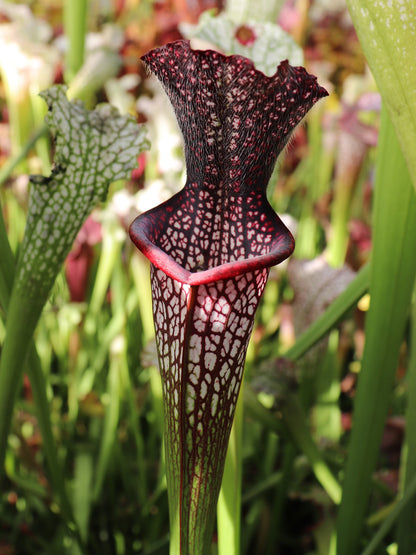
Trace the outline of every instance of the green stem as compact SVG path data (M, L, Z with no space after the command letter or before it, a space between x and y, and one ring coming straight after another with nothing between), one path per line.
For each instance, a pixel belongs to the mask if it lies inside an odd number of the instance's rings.
M93 493L93 499L98 500L103 486L117 439L117 431L120 415L122 400L127 385L123 378L128 374L126 354L125 325L125 285L123 282L123 270L120 263L113 265L113 273L111 287L112 293L112 310L114 317L118 315L123 324L121 331L112 341L110 345L110 356L109 369L107 379L107 389L108 401L106 405L104 420L101 432L101 441L99 454L95 467L95 481Z
M85 41L85 37L87 26L87 14L88 0L65 0L64 7L64 24L65 32L68 42L68 48L66 57L65 78L66 83L70 83L84 62Z
M91 358L85 351L84 356L79 356L77 360L73 378L68 392L69 420L74 423L78 415L79 405L78 401L81 394L85 395L86 391L80 391L80 384L86 380L92 385L96 375L103 366L107 355L108 343L113 340L115 335L122 331L124 324L124 314L118 312L107 327L105 334L106 341L102 341L101 345L97 348L96 343L97 319L102 308L110 283L112 273L120 256L123 238L116 224L112 222L107 226L103 226L103 236L100 256L93 288L85 317L84 328L84 341L90 346ZM86 370L89 374L89 380L86 379Z
M303 413L299 400L292 394L286 398L282 411L283 418L290 432L294 442L298 447L307 457L312 467L315 476L324 488L328 495L335 504L339 504L341 500L341 488L339 484L323 459L319 450L312 438Z
M296 171L299 182L303 183L305 188L305 195L302 201L302 209L297 236L295 256L299 258L314 258L317 254L317 248L320 230L315 214L316 204L329 189L334 163L334 151L322 148L323 133L322 128L322 112L324 105L320 105L308 115L308 144L310 148L310 153L301 163Z
M18 156L30 137L34 124L29 92L23 93L19 91L14 91L8 88L6 79L5 83L9 120L9 125L11 140L11 150L13 156ZM26 158L21 158L19 162L19 169L21 173L27 173L29 168Z
M3 463L7 446L7 440L12 418L14 405L20 387L28 351L28 347L31 343L33 333L43 306L43 303L36 307L29 303L15 287L12 292L8 308L7 327L5 340L0 361L0 459L1 463L0 474L0 480L4 471ZM24 320L25 325L21 326Z
M348 226L352 204L357 186L360 181L360 176L366 156L366 149L363 144L347 131L342 131L339 138L338 155L338 159L335 168L335 179L333 189L333 198L331 206L331 228L329 237L326 257L329 264L335 267L340 267L344 263L347 250L349 237Z
M331 209L331 235L328 246L327 258L330 265L336 267L340 267L345 259L348 243L348 222L350 210L351 199L353 192L353 186L340 180L335 184L334 193L334 198Z
M292 394L288 395L281 411L284 424L259 402L254 392L246 388L244 396L247 410L266 427L278 434L284 433L286 428L289 432L295 445L304 453L308 460L316 477L334 503L337 504L341 501L341 488L322 456L319 449L311 436L302 407L296 396Z
M313 421L314 435L317 441L322 440L329 440L334 443L339 441L342 432L341 427L341 412L339 407L340 387L340 383L339 370L337 358L337 353L339 342L339 335L338 330L333 329L329 335L326 353L322 357L315 379L316 389L316 403L313 409Z
M222 484L218 503L217 512L218 550L218 555L239 555L240 551L241 496L242 470L242 435L244 407L243 394L241 390L239 399L237 403L233 426L231 432L225 464Z
M59 497L62 514L69 529L73 530L81 551L84 552L79 532L77 528L67 493L62 469L57 452L50 419L50 408L46 393L46 385L39 358L32 340L29 349L27 370L30 381L40 429L42 437L45 456L53 489ZM7 314L9 306L10 294L13 285L15 261L7 239L7 234L0 205L0 257L5 263L0 266L0 303ZM5 387L10 383L13 388L11 377L7 372L0 375L0 384L2 383L3 375L7 382ZM0 385L0 411L9 409L3 407L1 396L7 389ZM0 478L2 473L0 468Z
M110 283L112 273L116 264L117 259L119 258L124 238L120 232L119 227L112 222L112 225L103 227L106 231L103 236L101 253L96 274L96 277L91 295L85 320L84 329L87 335L91 336L96 331L96 319L103 305Z

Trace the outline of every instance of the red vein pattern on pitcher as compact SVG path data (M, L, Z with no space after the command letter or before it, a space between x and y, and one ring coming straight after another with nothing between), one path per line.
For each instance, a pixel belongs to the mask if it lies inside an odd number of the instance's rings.
M203 552L210 544L227 445L242 377L245 358L257 307L267 280L269 267L287 258L294 249L294 239L266 200L266 188L278 155L287 143L291 133L314 103L328 93L305 70L282 61L273 77L268 77L255 69L251 61L240 56L226 56L214 51L193 51L187 41L178 41L147 53L142 59L161 82L172 104L184 138L187 178L184 188L165 203L136 218L129 229L135 245L150 259L154 317L165 408L165 436L171 527L179 527L182 553Z

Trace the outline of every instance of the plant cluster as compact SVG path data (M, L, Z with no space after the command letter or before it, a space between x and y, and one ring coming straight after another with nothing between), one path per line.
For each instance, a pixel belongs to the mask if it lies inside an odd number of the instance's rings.
M88 0L0 2L0 553L15 554L234 554L341 555L381 553L405 555L416 552L415 519L416 326L415 277L416 211L416 14L411 0L392 6L373 0L251 2L244 0L183 2L179 0L94 3Z

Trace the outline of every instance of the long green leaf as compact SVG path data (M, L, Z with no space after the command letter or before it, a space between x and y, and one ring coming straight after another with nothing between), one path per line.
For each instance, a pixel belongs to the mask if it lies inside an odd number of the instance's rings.
M371 477L376 465L380 443L391 397L400 349L411 299L416 270L415 246L416 242L416 197L404 159L392 125L383 109L377 161L375 192L373 249L370 286L371 304L366 321L365 332L366 340L353 415L353 426L343 488L343 496L338 519L338 555L349 555L358 552L360 540L371 489Z
M414 187L416 187L416 158L415 153L416 135L416 12L414 0L402 0L395 2L384 2L376 0L347 0L347 4L367 60L372 71L395 129L412 178Z

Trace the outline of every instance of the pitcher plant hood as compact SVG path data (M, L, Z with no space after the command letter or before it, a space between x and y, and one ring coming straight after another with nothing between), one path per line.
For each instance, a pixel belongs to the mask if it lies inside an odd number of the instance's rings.
M251 61L241 56L226 56L214 51L196 51L191 49L188 41L177 41L147 53L143 59L149 68L160 80L173 106L184 140L187 175L185 187L168 201L139 217L133 222L130 232L133 241L154 265L181 282L194 285L234 276L252 270L271 266L280 262L290 255L294 247L293 238L269 204L266 197L266 188L278 156L287 143L293 130L316 101L328 94L304 68L290 66L286 60L280 64L274 76L268 77L255 69Z

